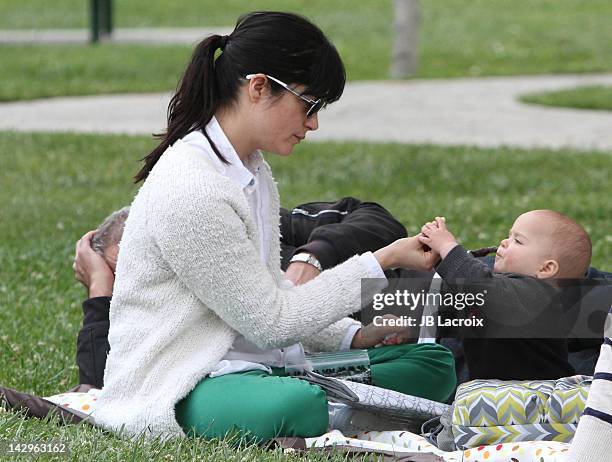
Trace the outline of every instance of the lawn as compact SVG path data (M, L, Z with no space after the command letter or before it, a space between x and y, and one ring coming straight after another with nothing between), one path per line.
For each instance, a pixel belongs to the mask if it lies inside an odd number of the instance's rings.
M81 321L80 303L85 291L74 281L71 268L75 241L110 212L130 202L136 190L130 178L139 169L139 160L153 145L151 139L140 137L54 134L17 134L0 132L0 204L0 342L0 385L44 395L66 390L77 383L77 370L74 362L76 335ZM416 233L423 222L442 213L460 241L470 248L497 243L507 232L515 216L528 209L551 208L567 213L586 226L594 242L593 265L609 270L612 253L610 226L612 188L609 177L610 153L501 149L348 143L314 143L299 146L289 160L268 155L279 186L284 207L311 200L331 200L348 194L382 203L406 225L410 233ZM219 460L248 460L265 456L277 461L284 458L280 452L264 453L258 449L231 450L225 442L207 443L192 441L162 445L149 443L131 444L88 428L62 427L39 421L28 421L0 411L0 441L17 439L68 440L75 458L89 459L93 452L102 460L190 459L197 454Z
M422 4L422 27L420 37L420 67L416 77L427 78L605 71L612 70L608 44L612 42L612 28L608 27L612 11L612 3L606 0L593 0L587 4L579 0L448 0L444 1L424 0ZM141 46L104 44L97 47L77 46L1 46L0 55L3 84L0 88L0 101L60 95L98 94L108 92L172 90L190 54L188 46L155 47L145 51ZM119 27L163 26L232 26L240 13L256 9L283 9L301 13L313 19L333 40L345 61L349 80L387 79L389 69L392 35L392 1L317 0L285 2L278 0L252 1L227 0L220 9L214 0L182 0L170 3L160 0L148 2L146 9L136 0L116 2L116 22ZM61 0L51 2L4 0L0 5L0 28L64 28L87 27L86 3L79 0Z
M586 86L565 90L553 91L526 95L520 98L524 102L549 106L599 110L612 110L612 87L608 86Z

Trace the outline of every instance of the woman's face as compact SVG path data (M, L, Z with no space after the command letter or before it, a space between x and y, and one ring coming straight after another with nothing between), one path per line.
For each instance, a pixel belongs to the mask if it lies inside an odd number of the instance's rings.
M317 113L310 117L305 117L308 107L306 103L291 92L283 90L279 95L270 95L268 99L262 102L264 104L259 127L259 143L262 150L284 156L290 155L295 145L304 139L309 131L318 130L318 118ZM296 91L300 93L303 87L296 86Z

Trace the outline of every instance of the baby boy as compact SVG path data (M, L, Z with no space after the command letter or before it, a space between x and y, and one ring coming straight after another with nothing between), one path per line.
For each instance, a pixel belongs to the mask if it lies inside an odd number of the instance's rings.
M447 228L444 218L439 217L423 226L419 240L440 254L441 260L436 270L448 286L457 291L456 282L485 284L487 294L485 304L482 308L482 317L486 320L487 328L478 338L465 338L464 348L471 379L480 378L511 380L538 379L552 379L575 374L568 361L567 342L563 334L563 326L557 323L563 318L562 306L554 301L559 299L558 285L561 280L582 279L589 266L591 255L591 241L585 230L573 220L560 213L550 210L535 210L520 215L515 221L507 238L502 240L497 250L493 271L485 264L469 255ZM528 334L535 326L548 328L546 338L537 338L537 327L533 335Z

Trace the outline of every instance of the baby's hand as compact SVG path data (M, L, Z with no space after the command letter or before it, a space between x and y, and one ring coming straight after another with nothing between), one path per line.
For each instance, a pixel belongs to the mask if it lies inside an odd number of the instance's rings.
M421 234L419 237L419 241L429 246L436 252L440 254L441 258L445 258L448 253L458 244L452 233L446 228L445 219L444 217L436 217L435 221L426 223L421 230Z

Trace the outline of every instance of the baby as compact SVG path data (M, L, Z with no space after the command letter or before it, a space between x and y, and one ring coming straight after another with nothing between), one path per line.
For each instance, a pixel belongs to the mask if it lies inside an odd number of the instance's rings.
M573 375L574 371L568 361L567 343L559 320L563 318L557 288L562 279L583 279L589 266L591 255L591 242L587 233L579 224L562 214L551 210L535 210L520 215L515 221L507 238L502 240L497 250L493 272L485 263L470 256L447 228L444 217L439 217L423 226L418 240L440 254L441 260L436 270L451 290L457 291L457 281L462 284L477 283L486 288L486 301L481 314L487 324L480 338L466 338L463 343L471 379L480 378L511 380L536 379L550 379ZM534 338L528 332L539 332L535 326L548 328L546 338ZM521 339L516 335L520 330Z

